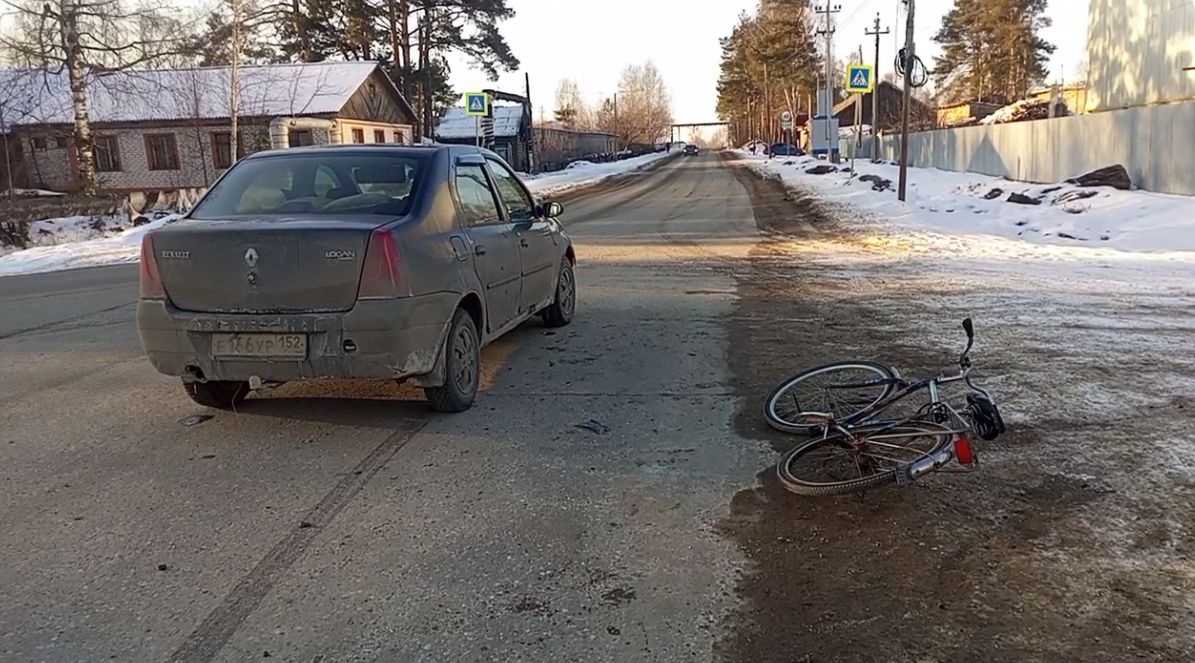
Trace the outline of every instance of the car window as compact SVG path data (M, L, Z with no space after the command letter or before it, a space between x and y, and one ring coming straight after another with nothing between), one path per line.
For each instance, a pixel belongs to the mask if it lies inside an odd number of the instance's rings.
M418 180L428 161L427 155L402 153L364 154L329 151L306 152L245 159L234 165L193 210L190 218L209 219L253 215L285 214L289 216L324 214L372 214L403 217L409 211Z
M493 159L487 159L499 194L504 203L512 219L531 219L534 215L534 203L528 195L515 176L504 164Z
M456 166L455 188L462 210L463 215L462 219L465 224L471 226L492 222L500 219L496 198L485 175L484 169L480 164L474 165L470 164Z

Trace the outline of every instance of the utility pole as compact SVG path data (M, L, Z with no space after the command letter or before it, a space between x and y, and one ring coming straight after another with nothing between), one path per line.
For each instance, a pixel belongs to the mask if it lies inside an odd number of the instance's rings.
M898 192L898 197L901 202L906 202L908 170L908 143L911 105L912 77L915 54L914 50L915 0L905 0L908 6L906 25L905 47L903 65L904 70L901 145L901 151Z
M620 139L618 109L618 95L616 91L613 95L613 113L614 125L616 140L615 146L618 147L618 143ZM616 152L621 151L616 149Z
M878 130L880 82L879 78L880 66L880 50L881 36L890 34L891 30L887 28L880 30L881 22L880 14L877 11L874 30L865 30L865 35L875 37L875 69L873 74L876 78L872 96L871 134L872 138L872 156L873 162L878 161Z
M775 142L773 139L774 135L775 118L772 115L772 107L770 93L770 86L767 62L763 61L764 87L764 93L765 107L764 116L767 122L767 129L765 133L765 139L769 145Z
M816 12L825 15L825 28L818 30L818 35L824 35L826 39L826 66L824 100L819 100L819 113L824 119L826 146L828 152L827 157L832 163L837 163L836 152L837 136L832 136L832 125L831 116L834 104L833 45L833 36L836 31L833 24L833 14L841 12L841 5L833 5L827 0L827 4L823 7L818 7Z

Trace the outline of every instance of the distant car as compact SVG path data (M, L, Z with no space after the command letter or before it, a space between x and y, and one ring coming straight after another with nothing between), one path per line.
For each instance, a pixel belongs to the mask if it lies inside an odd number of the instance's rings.
M694 156L699 154L699 150L697 146L693 144L687 144L684 148L683 154L689 156Z
M769 153L774 156L805 156L805 151L791 144L776 143L769 148Z
M145 351L157 371L180 378L188 395L200 405L229 409L263 383L327 377L413 379L436 411L459 412L472 406L481 378L479 349L536 314L549 326L566 326L573 318L576 300L573 244L556 219L561 212L559 203L538 203L511 168L493 152L470 146L341 146L296 148L253 154L234 165L184 218L146 235L142 245L138 332Z

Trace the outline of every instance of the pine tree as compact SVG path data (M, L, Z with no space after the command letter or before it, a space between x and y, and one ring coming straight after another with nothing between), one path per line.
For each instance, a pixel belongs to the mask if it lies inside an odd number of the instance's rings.
M955 0L954 6L945 17L941 28L934 38L942 47L943 53L935 60L935 77L938 88L944 90L943 101L978 100L1006 103L1023 97L1046 76L1049 56L1055 48L1040 36L1040 31L1051 24L1045 13L1047 0Z
M780 112L787 110L795 114L807 104L806 100L815 92L822 61L815 44L816 28L809 0L761 0L754 15L742 14L730 36L722 40L722 59L718 90L718 112L721 118L732 123L731 138L736 142L774 132Z

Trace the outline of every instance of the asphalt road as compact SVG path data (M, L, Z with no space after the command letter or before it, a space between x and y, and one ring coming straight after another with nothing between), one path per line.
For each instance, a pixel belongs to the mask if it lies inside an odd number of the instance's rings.
M579 311L574 324L557 332L530 322L486 350L484 392L471 412L449 417L430 414L415 391L385 382L324 382L287 385L248 400L237 413L206 410L191 403L175 380L156 374L140 353L133 322L137 269L128 265L0 280L0 660L126 660L239 661L268 656L284 660L479 661L483 660L654 661L709 660L729 633L738 575L748 563L740 547L717 530L737 491L757 485L756 473L775 458L768 445L738 436L727 360L736 283L729 265L746 256L759 237L748 191L715 155L682 159L572 200L564 214L579 251Z

